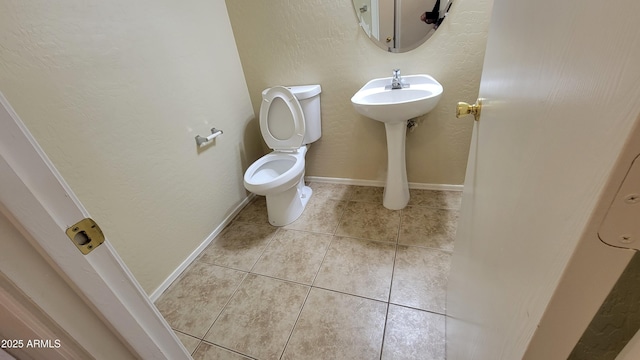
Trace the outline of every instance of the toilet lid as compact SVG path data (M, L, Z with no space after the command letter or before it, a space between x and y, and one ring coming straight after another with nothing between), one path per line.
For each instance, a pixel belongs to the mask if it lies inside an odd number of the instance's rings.
M271 149L278 150L285 150L296 149L302 146L305 132L305 124L303 111L299 102L293 93L285 87L281 86L277 86L269 89L263 94L263 99L260 110L260 128L264 139L266 143Z

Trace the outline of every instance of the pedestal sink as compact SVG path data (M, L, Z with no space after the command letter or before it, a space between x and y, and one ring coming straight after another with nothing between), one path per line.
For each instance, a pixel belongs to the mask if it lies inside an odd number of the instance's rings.
M383 200L383 204L387 209L398 210L404 208L409 200L409 194L405 155L406 130L407 120L426 114L438 104L443 91L442 85L429 75L410 75L401 77L404 86L399 89L391 89L392 77L374 79L365 84L351 99L352 104L357 112L367 117L384 123L386 131L388 158L388 168Z

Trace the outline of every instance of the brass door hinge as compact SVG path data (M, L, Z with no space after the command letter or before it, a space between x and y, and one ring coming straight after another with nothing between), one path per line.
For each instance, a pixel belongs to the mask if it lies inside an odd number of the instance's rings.
M637 222L640 217L640 155L638 155L632 163L613 201L610 206L598 231L598 236L603 242L612 246L625 248L629 249L640 250L640 227Z
M81 252L86 255L105 241L104 235L102 231L95 221L90 218L85 218L70 227L65 231L67 235Z

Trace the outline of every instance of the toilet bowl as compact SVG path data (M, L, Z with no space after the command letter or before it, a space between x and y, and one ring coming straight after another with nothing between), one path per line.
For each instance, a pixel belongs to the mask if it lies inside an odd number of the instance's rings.
M244 185L248 191L266 197L267 209L269 223L275 226L284 226L296 220L302 213L312 194L312 189L304 185L305 157L309 144L317 140L321 134L319 96L321 90L319 85L284 87L279 86L267 89L262 93L263 99L260 112L260 126L262 135L268 146L275 150L252 163L244 174Z
M287 153L273 152L262 157L252 164L245 173L244 181L246 189L255 194L266 196L267 208L269 223L275 226L284 226L296 220L302 213L312 193L311 189L304 185L305 160L303 150L296 153ZM303 147L305 153L307 147Z

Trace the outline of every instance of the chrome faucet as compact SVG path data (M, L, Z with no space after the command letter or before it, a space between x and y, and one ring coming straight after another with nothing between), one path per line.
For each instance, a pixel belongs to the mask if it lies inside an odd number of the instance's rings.
M392 80L391 87L392 90L405 88L409 86L408 84L404 84L404 82L400 74L400 69L393 69L393 76Z

